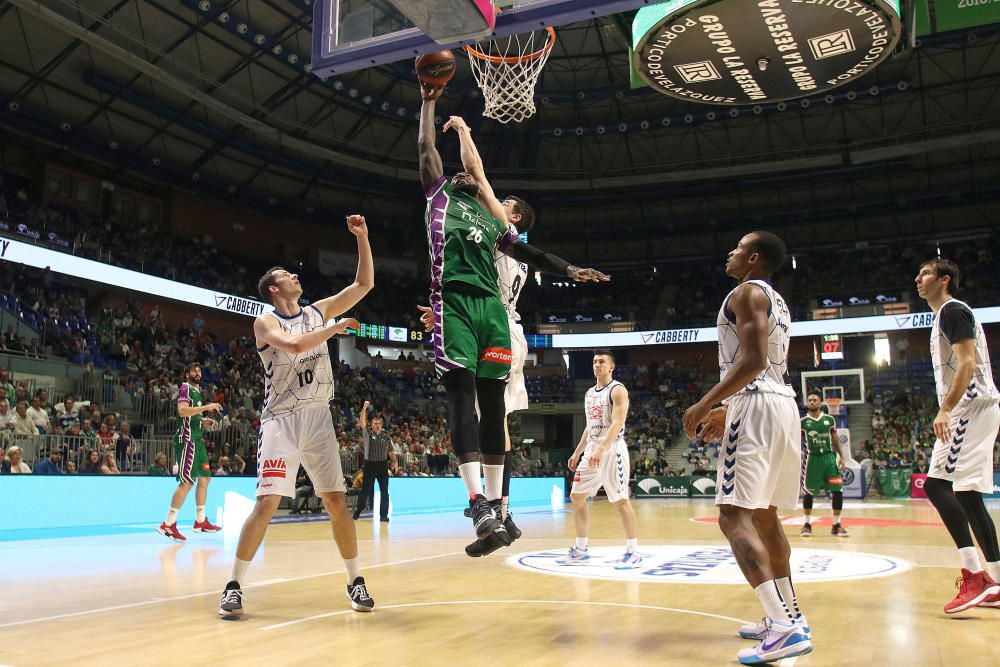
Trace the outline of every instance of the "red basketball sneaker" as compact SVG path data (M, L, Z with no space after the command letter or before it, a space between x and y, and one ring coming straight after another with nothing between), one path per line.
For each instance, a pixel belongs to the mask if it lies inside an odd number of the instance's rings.
M177 530L176 522L169 525L162 523L157 530L158 533L165 536L169 539L182 542L186 541L186 537Z
M976 606L985 607L1000 608L1000 593L988 596L981 602Z
M956 613L978 605L990 596L996 596L1000 591L1000 587L984 572L972 573L962 567L962 576L956 580L956 586L959 590L958 594L944 609L945 613Z
M206 519L200 522L196 521L193 526L194 532L203 533L213 533L218 532L223 528L212 524Z

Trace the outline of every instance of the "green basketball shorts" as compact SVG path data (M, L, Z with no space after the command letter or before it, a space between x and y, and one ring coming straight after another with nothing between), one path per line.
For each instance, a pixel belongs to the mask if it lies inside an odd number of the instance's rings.
M449 371L463 368L473 372L477 377L502 380L507 378L511 368L512 354L508 318L502 302L498 296L473 293L469 291L450 289L452 285L446 285L442 292L432 294L431 299L434 321L435 366L439 376Z
M810 454L807 465L805 486L810 494L815 495L827 490L834 492L841 491L843 483L842 476L836 462L836 456L833 452L826 454Z

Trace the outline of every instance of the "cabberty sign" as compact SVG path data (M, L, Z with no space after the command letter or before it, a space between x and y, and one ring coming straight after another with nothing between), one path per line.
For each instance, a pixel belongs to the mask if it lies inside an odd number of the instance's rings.
M898 0L679 0L640 8L633 22L633 64L639 75L657 91L680 99L717 105L747 105L768 103L815 95L865 75L890 55L901 34Z
M222 293L94 261L66 253L52 250L11 238L0 237L0 255L1 259L109 285L201 306L252 317L273 310L273 306L251 299Z

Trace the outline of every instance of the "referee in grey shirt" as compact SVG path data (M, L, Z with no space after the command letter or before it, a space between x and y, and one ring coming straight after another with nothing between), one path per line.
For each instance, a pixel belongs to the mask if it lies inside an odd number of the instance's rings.
M380 521L388 523L389 500L388 483L389 479L388 468L388 460L391 460L393 475L398 472L396 454L392 451L390 438L383 431L383 421L381 417L375 416L369 429L367 423L367 413L371 402L365 401L360 414L360 426L363 434L365 447L364 454L363 481L353 518L357 520L368 503L374 504L374 482L378 479L381 497L380 504Z

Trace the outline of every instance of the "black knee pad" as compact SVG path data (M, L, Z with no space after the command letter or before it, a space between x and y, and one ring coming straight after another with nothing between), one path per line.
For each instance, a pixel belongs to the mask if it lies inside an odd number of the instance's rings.
M803 499L803 508L810 511L813 507L813 495L809 494L806 494Z
M461 463L478 461L480 449L479 445L478 422L476 414L476 386L475 377L471 371L464 369L447 371L441 378L441 382L445 386L448 405L448 415L449 429L455 453Z
M480 411L479 428L479 442L482 453L486 455L495 455L504 456L506 443L504 432L505 408L504 396L506 383L502 380L475 378L475 389Z
M843 506L843 491L836 491L832 493L832 507L834 511L838 511L842 510Z

